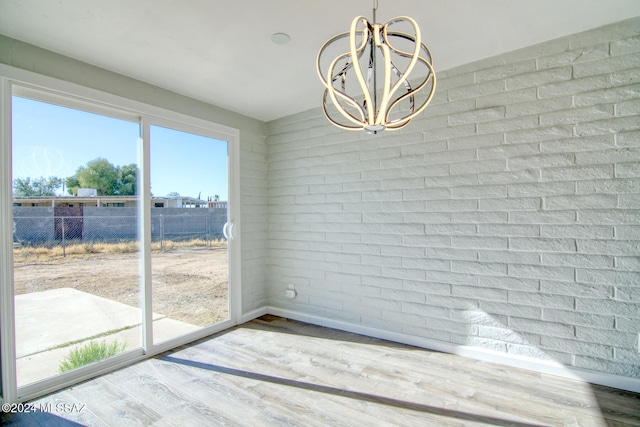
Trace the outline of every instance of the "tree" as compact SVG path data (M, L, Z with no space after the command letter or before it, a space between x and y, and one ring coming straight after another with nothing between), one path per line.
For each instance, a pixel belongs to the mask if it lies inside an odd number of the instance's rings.
M121 195L137 195L137 164L131 164L116 168L118 177L117 187L114 194Z
M75 175L70 177L66 178L66 184L67 192L71 195L77 195L78 188L82 187L81 186L79 182L77 177Z
M92 188L97 190L97 194L101 196L106 195L133 195L137 194L137 166L133 163L122 167L114 165L104 158L96 158L85 165L87 166L80 166L76 171L75 175L67 178L66 183L69 194L76 195L78 188Z
M55 190L61 186L64 181L60 178L51 176L49 177L41 177L33 180L29 177L25 178L16 178L13 183L14 195L17 196L25 196L29 197L38 196L55 196Z
M174 191L167 193L167 197L179 197L181 193Z
M77 169L75 176L76 176L81 188L92 188L97 190L97 194L101 196L106 195L114 195L117 184L118 176L115 166L106 159L102 158L98 158L88 162L86 166L82 166Z

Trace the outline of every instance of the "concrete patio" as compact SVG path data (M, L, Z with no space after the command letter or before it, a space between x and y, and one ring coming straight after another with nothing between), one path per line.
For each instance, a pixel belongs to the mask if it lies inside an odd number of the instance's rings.
M141 328L141 309L70 288L60 288L46 291L18 295L15 297L16 309L16 347L18 385L22 386L58 374L59 363L67 356L72 349L83 346L91 340L112 342L116 340L126 343L126 349L130 350L141 346L142 333ZM191 332L200 327L168 318L164 315L153 313L153 325L155 342L159 342Z

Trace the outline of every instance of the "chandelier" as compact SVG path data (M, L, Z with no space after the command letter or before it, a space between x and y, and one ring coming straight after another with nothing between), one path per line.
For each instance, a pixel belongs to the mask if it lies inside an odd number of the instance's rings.
M319 77L325 87L322 100L322 108L327 119L338 128L349 130L364 130L369 133L376 134L384 130L396 130L402 128L425 109L435 93L436 78L429 49L422 41L419 27L413 19L405 16L396 17L383 24L376 23L377 0L374 0L373 25L363 16L355 17L348 32L341 33L331 38L319 50L316 62ZM413 72L419 74L415 81L409 81L409 75ZM348 37L348 46L339 42Z

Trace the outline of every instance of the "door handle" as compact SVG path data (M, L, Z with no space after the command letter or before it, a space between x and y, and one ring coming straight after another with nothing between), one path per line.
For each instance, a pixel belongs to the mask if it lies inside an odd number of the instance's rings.
M229 221L224 224L223 229L223 233L224 237L228 240L232 240L235 239L234 230L234 225L235 225L233 221Z
M229 228L228 233L231 240L235 240L235 234L234 232L235 224L232 220L229 225Z
M229 233L229 223L228 221L224 223L223 230L223 236L226 238L224 239L230 240Z

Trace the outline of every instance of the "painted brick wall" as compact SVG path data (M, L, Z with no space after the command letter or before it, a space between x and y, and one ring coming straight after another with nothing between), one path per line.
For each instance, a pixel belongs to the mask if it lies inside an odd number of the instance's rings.
M437 94L431 106L405 130L373 136L341 131L328 124L318 108L270 123L267 144L268 207L267 276L270 306L370 327L506 353L558 361L570 366L631 377L640 377L639 333L640 325L640 22L636 19L528 48L439 73ZM291 301L283 296L288 283L294 283L299 296Z
M246 314L263 307L267 304L266 277L266 231L267 221L266 212L267 198L266 177L267 173L266 154L266 138L264 133L254 131L242 130L240 136L241 143L240 174L242 245L242 313Z

